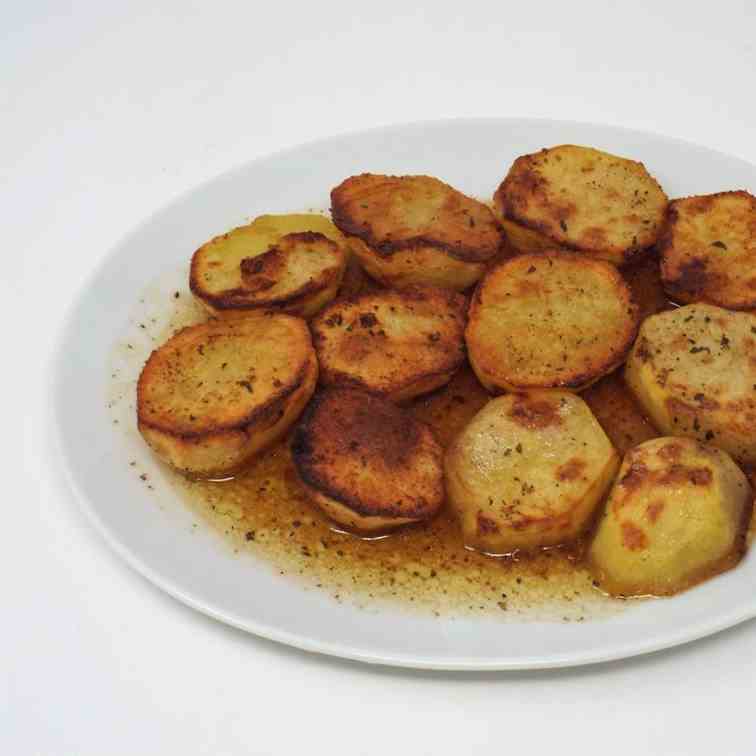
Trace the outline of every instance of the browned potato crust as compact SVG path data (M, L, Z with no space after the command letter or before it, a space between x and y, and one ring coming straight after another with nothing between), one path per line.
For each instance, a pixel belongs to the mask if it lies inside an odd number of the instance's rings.
M291 449L298 476L311 499L335 521L352 530L375 532L431 517L439 508L443 499L442 450L428 426L416 420L388 401L360 389L335 387L318 392L303 415L293 435Z
M466 301L462 295L436 288L412 286L403 289L376 291L333 302L312 321L313 338L320 365L320 381L326 385L350 385L363 388L396 402L410 399L420 394L429 392L448 382L465 358L464 333Z
M386 285L428 284L459 290L465 289L479 278L487 262L500 252L503 238L492 211L483 204L466 196L436 178L425 176L391 176L372 174L364 174L348 178L331 191L331 210L334 223L345 234L362 242L354 245L354 251L369 274Z
M470 362L482 384L490 391L562 387L581 390L622 363L631 347L638 329L638 313L628 286L615 267L605 262L562 250L519 255L492 268L480 283L472 299L466 333Z
M211 321L183 329L152 353L141 373L137 389L138 428L152 449L166 461L183 472L199 476L213 476L227 474L240 468L258 451L279 438L295 420L312 394L317 380L317 361L306 324L303 320L283 314L262 315L230 321Z
M190 272L190 288L199 301L214 315L220 317L236 317L268 308L309 318L335 297L346 268L348 256L344 238L327 218L314 214L261 215L248 225L236 228L207 242L193 254Z
M517 158L494 196L495 209L513 246L522 251L535 251L557 245L620 265L629 261L656 243L663 224L668 199L657 182L640 163L587 147L572 145L561 145Z
M665 231L660 242L662 278L665 288L672 298L680 302L706 302L730 309L741 310L756 310L756 197L745 191L733 191L674 200L670 204Z

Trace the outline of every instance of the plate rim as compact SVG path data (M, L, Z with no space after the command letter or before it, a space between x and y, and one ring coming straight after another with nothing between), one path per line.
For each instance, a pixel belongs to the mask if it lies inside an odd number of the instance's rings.
M663 635L608 650L514 659L495 657L488 659L461 657L441 661L433 657L371 652L350 645L314 639L305 634L297 634L216 608L195 597L154 568L118 538L105 523L89 498L81 488L70 463L70 453L64 442L61 402L66 339L74 320L78 304L111 259L142 228L204 187L252 170L256 163L282 158L293 152L327 145L331 143L394 130L439 127L534 123L575 128L603 128L640 138L659 139L706 152L728 160L736 159L756 170L756 166L745 158L691 141L657 132L605 123L538 117L504 117L488 116L421 120L388 123L366 129L350 130L290 145L233 166L182 191L111 240L105 252L88 272L68 300L53 340L53 346L48 355L47 414L53 429L51 448L57 453L58 471L86 518L107 544L130 568L168 595L194 610L224 624L271 641L303 651L373 665L449 672L542 670L583 666L631 658L687 644L722 631L756 617L756 595L751 605L736 606L731 611Z

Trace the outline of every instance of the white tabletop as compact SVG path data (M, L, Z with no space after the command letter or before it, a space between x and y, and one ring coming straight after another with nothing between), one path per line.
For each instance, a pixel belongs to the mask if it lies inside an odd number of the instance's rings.
M340 753L461 754L534 748L534 753L687 754L748 754L756 752L752 694L756 686L756 625L752 622L682 648L633 660L564 671L506 674L447 674L374 668L307 654L252 637L199 615L159 592L120 561L88 524L65 487L50 444L47 365L61 316L90 270L125 233L178 194L241 162L303 141L386 123L454 116L539 116L625 125L693 140L756 162L756 10L748 0L658 2L427 2L423 10L406 1L182 3L4 3L0 12L0 175L3 246L0 292L5 308L5 489L0 537L0 580L4 601L0 629L0 754Z

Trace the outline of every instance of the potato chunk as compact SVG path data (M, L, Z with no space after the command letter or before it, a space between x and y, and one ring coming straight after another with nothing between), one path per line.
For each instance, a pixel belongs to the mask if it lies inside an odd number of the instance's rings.
M685 438L663 437L647 441L631 449L624 458L617 481L610 494L589 551L590 562L602 588L614 595L663 595L677 592L736 562L742 549L745 519L750 510L751 494L747 478L725 451Z
M534 251L560 246L620 265L627 262L655 244L662 228L667 205L667 197L657 182L641 163L584 146L561 145L517 158L494 196L494 207L511 244L521 251Z
M638 326L638 313L628 286L613 265L564 251L521 254L492 268L480 283L471 303L466 338L471 364L482 384L491 391L560 387L582 390L623 362L634 340Z
M152 353L141 373L137 389L138 427L145 440L160 457L181 471L195 476L210 477L226 475L239 469L256 453L279 438L296 419L314 391L318 372L317 361L306 323L301 319L281 314L260 315L228 321L211 321L183 329Z
M190 273L190 288L199 301L214 315L222 317L243 315L263 309L272 309L309 318L335 297L346 269L348 254L344 238L327 218L313 214L262 215L248 225L236 228L207 242L194 253Z
M331 191L332 218L337 227L350 238L354 252L367 272L375 279L387 286L403 286L411 284L425 284L461 291L475 283L483 273L486 263L501 251L503 239L493 214L487 206L466 196L436 178L425 176L391 176L372 174L363 174L349 178Z
M311 500L336 522L351 530L368 533L386 530L428 518L435 514L443 501L442 449L428 427L386 400L359 389L335 387L318 392L303 415L292 437L291 450L298 477Z
M674 200L670 204L666 227L660 243L662 277L665 288L672 298L680 302L692 302L701 301L736 310L756 310L756 197L744 191L734 191Z
M447 383L465 359L464 334L466 300L462 295L437 288L412 286L401 289L375 291L331 303L311 324L314 342L321 368L320 379L323 385L350 385L364 388L395 402L404 401L433 390Z
M693 304L647 317L641 326L638 338L628 359L625 376L627 384L656 427L664 434L691 437L720 447L742 462L756 464L756 315L742 312L733 312L706 304Z
M619 457L585 402L573 393L553 390L504 395L489 402L460 433L447 450L445 458L446 496L459 517L466 544L487 553L498 554L564 543L576 538L585 528L611 482L619 464Z

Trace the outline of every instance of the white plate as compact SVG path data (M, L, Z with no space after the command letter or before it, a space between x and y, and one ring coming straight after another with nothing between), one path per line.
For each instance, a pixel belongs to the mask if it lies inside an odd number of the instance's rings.
M742 160L672 139L606 126L518 119L435 122L395 126L316 142L253 162L193 190L157 214L119 243L95 272L77 300L65 324L54 374L54 397L61 453L84 509L114 549L135 569L180 601L222 621L265 637L305 649L368 662L423 668L479 670L538 668L576 665L631 656L680 644L715 632L756 615L756 554L753 550L737 569L672 599L638 603L608 619L584 623L506 622L488 618L441 619L386 609L379 612L363 612L256 566L253 560L236 556L210 532L190 527L194 518L176 497L165 496L160 507L125 461L132 459L158 477L161 472L136 436L116 430L106 406L109 387L108 355L126 328L137 297L162 275L185 265L191 252L206 239L260 213L329 206L329 189L351 173L432 173L473 196L489 197L516 156L558 143L588 144L643 161L672 197L738 188L756 190L756 168Z

